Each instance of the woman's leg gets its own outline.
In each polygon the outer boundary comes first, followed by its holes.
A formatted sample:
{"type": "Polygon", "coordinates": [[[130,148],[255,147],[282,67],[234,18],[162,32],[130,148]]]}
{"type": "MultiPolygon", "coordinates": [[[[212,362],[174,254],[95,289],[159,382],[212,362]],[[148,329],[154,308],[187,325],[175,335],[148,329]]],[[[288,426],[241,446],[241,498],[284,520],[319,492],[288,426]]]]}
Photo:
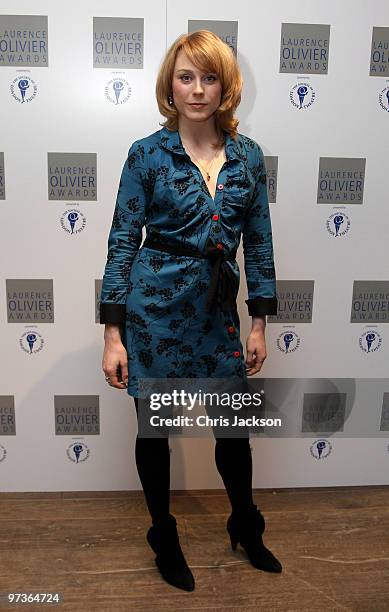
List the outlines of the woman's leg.
{"type": "Polygon", "coordinates": [[[232,512],[227,521],[227,530],[231,539],[231,546],[235,551],[238,541],[246,552],[251,563],[255,568],[271,572],[282,572],[282,565],[269,549],[264,545],[262,537],[265,527],[265,520],[262,514],[253,501],[252,494],[252,459],[249,438],[216,438],[215,455],[218,470],[222,477],[232,506],[232,512]]]}
{"type": "MultiPolygon", "coordinates": [[[[167,518],[169,514],[170,482],[170,453],[168,437],[164,438],[144,438],[137,436],[135,446],[135,455],[138,472],[144,492],[147,505],[154,524],[167,518]]],[[[134,397],[134,402],[138,419],[138,398],[134,397]]]]}
{"type": "MultiPolygon", "coordinates": [[[[170,482],[170,453],[168,437],[156,438],[143,438],[137,435],[135,447],[136,464],[153,524],[148,530],[146,538],[151,547],[156,554],[155,562],[164,580],[175,587],[188,591],[193,591],[195,587],[194,577],[186,561],[180,545],[176,519],[169,512],[170,482]]],[[[138,399],[134,397],[137,416],[139,425],[138,399]]]]}
{"type": "Polygon", "coordinates": [[[241,438],[216,438],[215,451],[215,460],[217,468],[222,478],[232,507],[232,511],[238,514],[253,509],[254,505],[252,494],[252,459],[249,436],[241,438]]]}

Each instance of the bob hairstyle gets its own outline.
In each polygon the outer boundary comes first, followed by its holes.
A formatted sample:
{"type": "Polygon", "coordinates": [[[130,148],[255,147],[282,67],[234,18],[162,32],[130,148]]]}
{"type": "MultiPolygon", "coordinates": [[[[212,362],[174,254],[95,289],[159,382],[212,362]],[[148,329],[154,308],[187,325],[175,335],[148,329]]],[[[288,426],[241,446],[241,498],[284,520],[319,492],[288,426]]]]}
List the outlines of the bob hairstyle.
{"type": "Polygon", "coordinates": [[[229,46],[225,43],[215,34],[208,30],[199,30],[192,33],[182,35],[170,46],[160,67],[156,83],[156,97],[160,113],[166,117],[166,121],[160,124],[173,131],[178,129],[178,113],[174,106],[168,105],[168,97],[172,90],[173,73],[177,55],[180,50],[184,51],[192,63],[199,69],[205,72],[213,72],[217,74],[221,82],[222,89],[220,105],[215,113],[215,124],[218,135],[222,139],[222,130],[227,131],[232,138],[236,139],[239,120],[233,115],[241,100],[241,94],[243,83],[241,72],[234,54],[229,46]]]}

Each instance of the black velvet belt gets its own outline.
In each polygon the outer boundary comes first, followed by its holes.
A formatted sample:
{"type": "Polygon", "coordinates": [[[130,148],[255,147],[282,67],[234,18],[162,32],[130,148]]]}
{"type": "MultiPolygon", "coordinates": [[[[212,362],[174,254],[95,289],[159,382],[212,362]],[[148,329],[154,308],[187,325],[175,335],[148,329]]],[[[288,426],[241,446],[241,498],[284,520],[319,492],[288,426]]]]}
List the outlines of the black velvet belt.
{"type": "Polygon", "coordinates": [[[160,240],[157,235],[153,234],[152,236],[147,236],[142,246],[173,254],[187,256],[202,259],[209,259],[212,265],[210,283],[207,297],[206,310],[209,312],[214,312],[219,308],[224,312],[228,312],[237,309],[236,300],[239,287],[239,281],[234,273],[226,262],[236,260],[236,249],[230,253],[226,253],[222,243],[213,244],[210,238],[207,241],[204,252],[195,249],[182,244],[175,245],[166,243],[160,240]]]}

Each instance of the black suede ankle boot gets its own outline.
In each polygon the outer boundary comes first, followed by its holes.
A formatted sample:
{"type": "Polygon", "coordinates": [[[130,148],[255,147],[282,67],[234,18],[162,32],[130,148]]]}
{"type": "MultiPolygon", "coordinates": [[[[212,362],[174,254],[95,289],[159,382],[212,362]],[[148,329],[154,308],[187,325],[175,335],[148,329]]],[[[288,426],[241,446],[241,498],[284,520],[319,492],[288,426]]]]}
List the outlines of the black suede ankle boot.
{"type": "Polygon", "coordinates": [[[163,578],[171,585],[187,591],[193,591],[195,587],[195,583],[193,575],[186,561],[180,546],[175,516],[169,514],[166,519],[156,522],[149,528],[146,538],[151,547],[156,554],[155,562],[163,578]]]}
{"type": "Polygon", "coordinates": [[[264,518],[256,505],[252,510],[241,513],[232,513],[227,521],[227,530],[230,536],[232,549],[235,550],[239,542],[245,551],[252,565],[256,568],[264,571],[273,572],[281,572],[282,568],[281,564],[269,549],[264,544],[262,540],[262,535],[265,528],[265,523],[264,518]]]}

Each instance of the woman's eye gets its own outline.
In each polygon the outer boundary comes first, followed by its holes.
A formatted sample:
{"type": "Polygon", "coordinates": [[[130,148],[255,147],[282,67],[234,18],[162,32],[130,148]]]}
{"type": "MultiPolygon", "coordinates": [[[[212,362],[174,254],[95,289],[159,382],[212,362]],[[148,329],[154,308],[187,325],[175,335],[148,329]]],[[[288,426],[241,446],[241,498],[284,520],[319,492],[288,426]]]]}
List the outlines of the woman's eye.
{"type": "MultiPolygon", "coordinates": [[[[217,80],[217,77],[213,75],[208,75],[205,77],[205,80],[210,81],[212,82],[217,80]]],[[[185,82],[187,82],[191,79],[191,75],[181,75],[179,78],[185,82]]]]}

